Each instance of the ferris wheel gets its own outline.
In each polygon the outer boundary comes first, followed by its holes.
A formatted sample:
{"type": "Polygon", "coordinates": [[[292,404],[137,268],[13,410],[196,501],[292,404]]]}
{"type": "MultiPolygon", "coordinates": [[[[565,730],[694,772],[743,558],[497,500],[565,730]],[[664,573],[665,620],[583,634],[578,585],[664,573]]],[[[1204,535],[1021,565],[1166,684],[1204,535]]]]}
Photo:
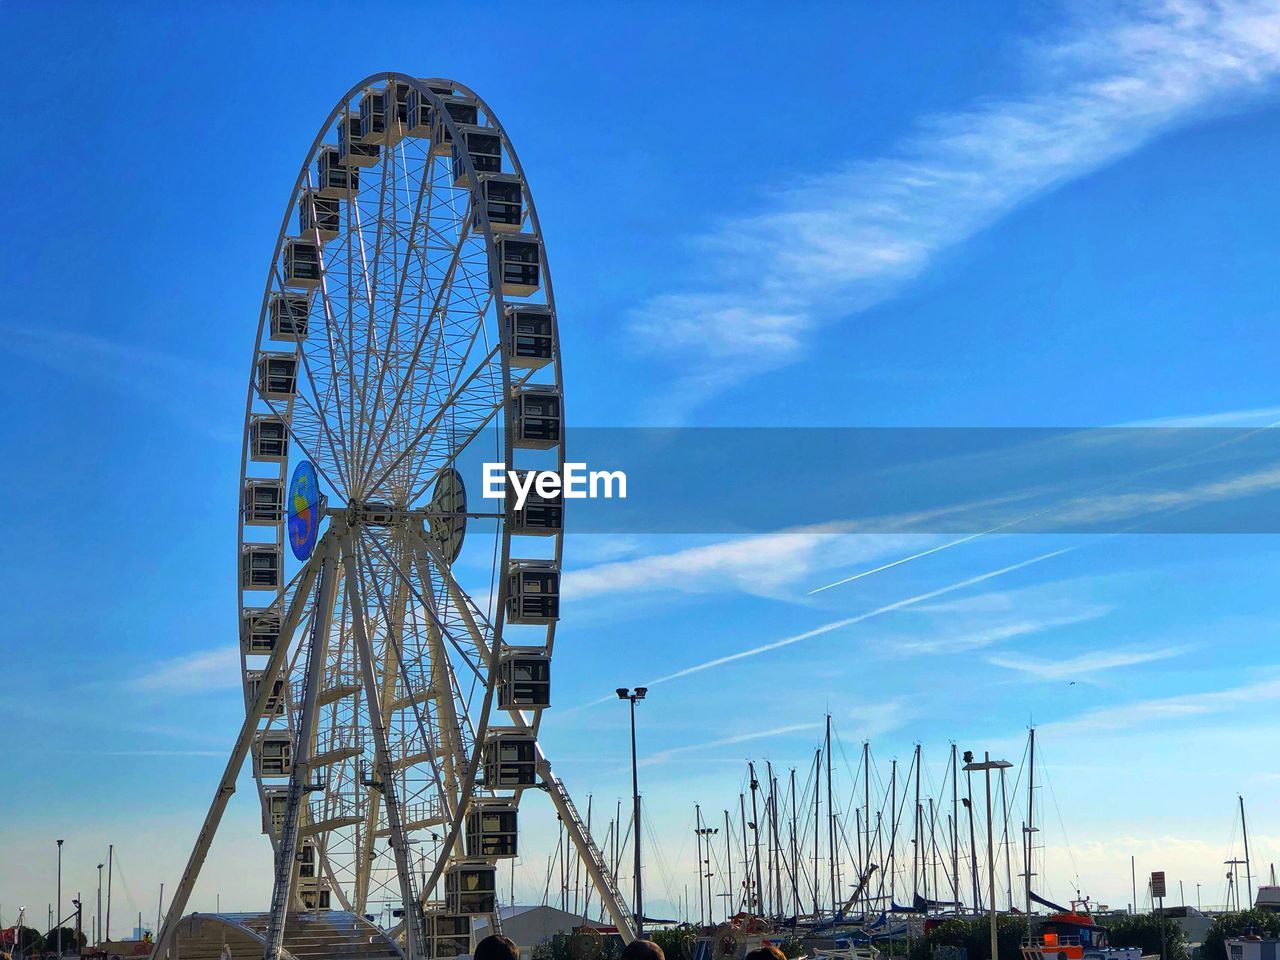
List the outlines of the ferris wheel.
{"type": "MultiPolygon", "coordinates": [[[[496,929],[496,864],[518,854],[519,804],[530,788],[546,789],[616,925],[629,938],[635,927],[608,867],[536,741],[541,714],[549,705],[563,538],[563,501],[531,494],[524,504],[478,497],[480,464],[499,464],[503,472],[563,469],[564,401],[556,311],[544,241],[524,171],[505,131],[484,100],[457,82],[380,73],[359,83],[340,99],[320,129],[293,187],[268,273],[250,371],[243,435],[236,582],[246,720],[169,913],[180,918],[245,756],[249,756],[275,861],[271,907],[259,931],[267,958],[279,956],[288,916],[333,911],[378,921],[409,960],[468,954],[477,917],[496,929]]],[[[153,955],[169,949],[165,929],[153,955]]]]}

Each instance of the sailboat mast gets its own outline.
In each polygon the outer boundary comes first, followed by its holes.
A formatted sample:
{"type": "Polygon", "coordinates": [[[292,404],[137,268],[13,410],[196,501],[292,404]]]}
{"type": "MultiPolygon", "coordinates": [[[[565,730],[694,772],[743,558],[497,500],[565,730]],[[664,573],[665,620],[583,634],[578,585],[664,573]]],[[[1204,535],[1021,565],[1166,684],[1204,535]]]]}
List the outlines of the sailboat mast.
{"type": "Polygon", "coordinates": [[[797,919],[801,913],[799,883],[799,861],[797,827],[796,769],[791,767],[790,774],[790,794],[791,798],[790,811],[790,833],[791,849],[793,908],[794,914],[797,919]]]}
{"type": "Polygon", "coordinates": [[[1029,735],[1029,765],[1026,834],[1025,855],[1025,902],[1026,914],[1029,918],[1031,912],[1032,878],[1033,874],[1034,818],[1035,746],[1035,728],[1031,727],[1029,735]]]}
{"type": "Polygon", "coordinates": [[[960,907],[958,864],[959,860],[958,841],[958,779],[957,746],[952,742],[951,749],[952,801],[951,832],[952,890],[954,908],[958,914],[960,907]]]}
{"type": "Polygon", "coordinates": [[[749,762],[749,772],[752,807],[752,825],[754,845],[755,889],[755,902],[757,915],[761,914],[762,877],[759,838],[759,824],[757,804],[757,793],[759,785],[755,775],[753,762],[749,762]]]}
{"type": "Polygon", "coordinates": [[[915,773],[915,786],[913,816],[913,907],[916,900],[920,895],[920,877],[922,856],[921,839],[920,773],[921,759],[921,745],[917,742],[913,762],[915,773]]]}
{"type": "Polygon", "coordinates": [[[740,818],[742,826],[742,840],[744,884],[745,895],[744,900],[744,908],[746,912],[754,915],[754,899],[752,893],[752,887],[750,863],[750,856],[747,835],[747,821],[745,809],[745,797],[741,791],[739,796],[740,804],[740,818]]]}
{"type": "Polygon", "coordinates": [[[815,920],[820,916],[820,891],[819,871],[820,853],[819,848],[821,831],[820,826],[820,783],[821,747],[815,753],[814,774],[813,778],[814,792],[814,834],[813,863],[813,913],[815,920]]]}
{"type": "Polygon", "coordinates": [[[832,913],[834,919],[838,908],[835,872],[836,853],[835,836],[835,810],[833,802],[832,781],[831,716],[828,712],[826,719],[825,747],[826,753],[826,785],[827,789],[829,872],[832,913]]]}
{"type": "Polygon", "coordinates": [[[1244,803],[1242,795],[1238,795],[1239,799],[1245,863],[1245,871],[1247,886],[1247,904],[1246,909],[1252,909],[1254,902],[1252,888],[1251,866],[1244,803]]]}
{"type": "Polygon", "coordinates": [[[736,912],[736,899],[734,893],[732,865],[732,840],[730,828],[730,818],[728,809],[724,809],[725,846],[725,859],[727,875],[726,880],[726,920],[736,912]]]}
{"type": "Polygon", "coordinates": [[[898,822],[897,811],[896,778],[897,759],[895,757],[891,762],[891,818],[889,836],[888,867],[889,879],[890,910],[896,901],[896,860],[895,855],[897,826],[898,822]]]}
{"type": "MultiPolygon", "coordinates": [[[[864,799],[863,823],[866,834],[865,846],[866,856],[863,866],[863,876],[868,876],[872,854],[872,845],[870,815],[870,777],[869,754],[869,741],[864,740],[863,747],[864,799]]],[[[868,912],[870,901],[869,883],[866,892],[868,900],[868,912]]]]}
{"type": "Polygon", "coordinates": [[[1008,893],[1008,902],[1011,912],[1013,908],[1013,891],[1011,865],[1011,854],[1008,833],[1009,816],[1006,783],[1005,768],[1001,767],[1000,772],[1000,785],[1002,805],[1003,827],[1002,842],[1006,864],[1006,882],[1008,893]]]}

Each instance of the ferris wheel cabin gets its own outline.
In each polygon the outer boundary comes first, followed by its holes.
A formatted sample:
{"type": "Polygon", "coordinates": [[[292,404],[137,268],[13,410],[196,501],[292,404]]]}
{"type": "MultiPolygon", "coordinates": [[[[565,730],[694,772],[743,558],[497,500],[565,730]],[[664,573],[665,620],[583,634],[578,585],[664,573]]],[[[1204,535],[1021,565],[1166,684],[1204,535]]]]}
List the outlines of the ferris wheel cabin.
{"type": "Polygon", "coordinates": [[[282,626],[279,612],[255,608],[243,608],[241,614],[240,637],[242,648],[247,655],[269,655],[273,652],[278,641],[282,626]]]}
{"type": "Polygon", "coordinates": [[[260,395],[266,400],[285,401],[291,400],[296,395],[298,360],[294,353],[264,352],[259,357],[257,364],[257,388],[260,395]]]}
{"type": "Polygon", "coordinates": [[[320,260],[320,247],[315,241],[298,238],[288,238],[285,242],[283,261],[283,283],[288,286],[310,288],[318,286],[322,278],[322,272],[320,260]]]}
{"type": "Polygon", "coordinates": [[[517,827],[518,813],[516,805],[506,800],[477,799],[473,801],[466,818],[466,848],[468,857],[481,858],[512,858],[517,856],[517,827]]]}
{"type": "Polygon", "coordinates": [[[536,292],[540,286],[541,242],[534,234],[513,234],[500,236],[496,239],[503,295],[514,297],[527,297],[536,292]]]}
{"type": "Polygon", "coordinates": [[[285,786],[269,786],[264,788],[264,799],[262,807],[262,834],[278,837],[283,826],[287,808],[288,792],[289,788],[285,786]]]}
{"type": "MultiPolygon", "coordinates": [[[[501,139],[494,128],[471,126],[465,126],[460,130],[465,150],[470,157],[477,176],[501,172],[502,166],[502,152],[501,139]]],[[[462,152],[456,144],[452,149],[452,167],[455,187],[467,188],[471,186],[470,176],[462,159],[462,152]]]]}
{"type": "MultiPolygon", "coordinates": [[[[486,215],[492,231],[503,233],[519,233],[523,220],[523,184],[518,176],[510,174],[480,174],[480,194],[477,205],[486,215]]],[[[480,231],[481,220],[478,209],[472,224],[473,231],[480,231]]]]}
{"type": "Polygon", "coordinates": [[[496,865],[481,861],[465,861],[448,866],[444,872],[445,884],[446,908],[450,913],[475,915],[492,914],[496,909],[496,865]]]}
{"type": "MultiPolygon", "coordinates": [[[[420,94],[417,88],[407,84],[408,88],[406,95],[406,113],[405,135],[417,138],[428,138],[432,136],[433,122],[433,112],[430,98],[420,94]]],[[[428,85],[428,90],[441,98],[452,97],[453,93],[452,87],[437,85],[428,85]]]]}
{"type": "Polygon", "coordinates": [[[255,776],[263,777],[288,777],[292,768],[292,735],[286,730],[263,730],[256,734],[252,750],[255,776]]]}
{"type": "MultiPolygon", "coordinates": [[[[285,707],[284,697],[286,680],[282,677],[278,677],[273,683],[263,714],[268,717],[279,717],[284,715],[285,707]]],[[[250,670],[245,672],[245,679],[247,698],[250,704],[255,702],[260,691],[265,671],[259,670],[250,670]]]]}
{"type": "Polygon", "coordinates": [[[242,512],[244,523],[250,525],[277,526],[283,517],[284,499],[284,483],[275,479],[249,479],[245,481],[242,497],[242,512]]]}
{"type": "Polygon", "coordinates": [[[320,195],[327,198],[340,199],[348,199],[355,196],[359,188],[359,169],[354,166],[345,166],[339,158],[338,147],[326,146],[320,150],[317,162],[317,170],[320,195]]]}
{"type": "Polygon", "coordinates": [[[337,237],[341,224],[340,199],[323,196],[313,188],[304,188],[300,194],[298,209],[299,235],[309,240],[318,241],[322,244],[337,237]]]}
{"type": "Polygon", "coordinates": [[[431,960],[452,960],[456,957],[470,953],[471,919],[470,915],[458,915],[436,910],[424,912],[427,942],[427,957],[431,960]]]}
{"type": "MultiPolygon", "coordinates": [[[[457,96],[444,96],[440,98],[444,109],[458,127],[478,126],[478,105],[469,98],[457,96]]],[[[434,156],[449,156],[452,151],[452,135],[441,117],[432,115],[431,144],[430,153],[434,156]]]]}
{"type": "Polygon", "coordinates": [[[376,165],[380,158],[380,147],[375,143],[365,143],[361,137],[361,121],[359,115],[345,114],[338,123],[338,161],[347,167],[370,167],[376,165]]]}
{"type": "Polygon", "coordinates": [[[268,312],[271,338],[276,340],[301,342],[306,339],[308,328],[308,317],[310,310],[310,296],[306,293],[271,293],[268,304],[268,312]]]}
{"type": "MultiPolygon", "coordinates": [[[[550,536],[561,532],[563,523],[563,490],[558,490],[552,497],[543,497],[537,492],[536,484],[530,485],[523,505],[517,508],[517,496],[513,485],[507,487],[507,502],[511,517],[511,532],[516,535],[533,536],[550,536]]],[[[516,470],[520,485],[526,484],[529,471],[516,470]]]]}
{"type": "Polygon", "coordinates": [[[562,437],[563,407],[561,396],[557,388],[545,385],[528,385],[517,389],[513,397],[514,413],[514,431],[513,442],[516,447],[524,449],[551,449],[560,443],[562,437]]]}
{"type": "Polygon", "coordinates": [[[282,554],[279,544],[259,543],[249,543],[242,546],[241,559],[241,587],[245,590],[277,590],[281,584],[282,572],[282,554]]]}
{"type": "Polygon", "coordinates": [[[506,647],[502,652],[499,667],[498,692],[498,707],[505,710],[529,710],[542,709],[550,706],[550,656],[543,647],[506,647]]]}
{"type": "Polygon", "coordinates": [[[557,563],[549,560],[512,559],[508,567],[507,621],[512,624],[537,625],[553,623],[559,619],[559,603],[560,573],[557,563]]]}
{"type": "Polygon", "coordinates": [[[516,304],[506,307],[504,314],[505,332],[509,361],[512,366],[528,369],[540,369],[555,358],[555,317],[549,308],[537,305],[516,304]]]}
{"type": "Polygon", "coordinates": [[[257,414],[252,417],[249,427],[250,455],[253,460],[265,462],[283,462],[288,460],[288,433],[286,424],[282,418],[269,414],[257,414]]]}
{"type": "Polygon", "coordinates": [[[491,731],[485,742],[483,753],[483,762],[485,786],[491,790],[508,790],[528,788],[537,786],[537,757],[536,740],[531,734],[518,730],[495,729],[491,731]]]}

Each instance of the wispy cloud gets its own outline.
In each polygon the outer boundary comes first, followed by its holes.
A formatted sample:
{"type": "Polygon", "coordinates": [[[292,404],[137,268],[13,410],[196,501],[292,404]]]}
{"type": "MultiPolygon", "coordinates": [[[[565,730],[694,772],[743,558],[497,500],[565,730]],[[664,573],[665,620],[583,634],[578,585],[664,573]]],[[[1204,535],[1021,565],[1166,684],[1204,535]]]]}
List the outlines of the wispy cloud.
{"type": "Polygon", "coordinates": [[[43,326],[0,323],[0,349],[64,374],[96,383],[123,394],[146,397],[173,396],[170,388],[176,379],[186,386],[181,397],[202,397],[202,403],[183,405],[182,418],[216,440],[232,441],[238,438],[236,432],[209,418],[207,408],[209,395],[232,396],[237,388],[236,380],[229,371],[212,369],[207,363],[191,356],[183,356],[132,343],[110,339],[94,334],[43,326]]]}
{"type": "Polygon", "coordinates": [[[731,587],[751,594],[776,597],[791,592],[791,586],[816,571],[874,560],[912,543],[931,542],[933,538],[915,535],[825,533],[799,530],[790,532],[746,537],[568,571],[564,576],[564,595],[571,600],[601,595],[674,590],[691,594],[731,587]]]}
{"type": "Polygon", "coordinates": [[[223,691],[235,689],[239,678],[239,653],[235,645],[208,651],[197,652],[181,657],[158,662],[146,672],[127,681],[125,685],[131,690],[149,693],[188,693],[218,690],[223,691]]]}
{"type": "Polygon", "coordinates": [[[1144,650],[1099,650],[1067,658],[1053,659],[1038,658],[1019,654],[998,654],[987,657],[990,664],[1022,673],[1034,679],[1044,681],[1077,680],[1090,683],[1101,683],[1104,671],[1169,659],[1186,653],[1190,648],[1186,646],[1171,646],[1163,648],[1144,650]]]}
{"type": "Polygon", "coordinates": [[[931,628],[931,636],[921,639],[896,637],[883,643],[885,655],[897,657],[928,655],[945,655],[968,652],[992,646],[1013,639],[1094,620],[1109,612],[1109,606],[1091,606],[1069,615],[1032,618],[1026,617],[1009,622],[965,630],[949,630],[945,628],[931,628]]]}
{"type": "Polygon", "coordinates": [[[1228,714],[1239,707],[1273,703],[1280,697],[1280,679],[1273,678],[1222,690],[1147,699],[1125,704],[1110,704],[1064,720],[1040,725],[1036,728],[1047,738],[1066,740],[1071,737],[1119,731],[1189,719],[1202,720],[1210,717],[1228,714]]]}
{"type": "Polygon", "coordinates": [[[754,372],[788,363],[803,354],[808,333],[826,320],[848,317],[881,302],[929,267],[934,259],[1029,199],[1112,162],[1166,130],[1204,115],[1227,97],[1263,92],[1280,68],[1280,14],[1273,4],[1254,0],[1198,3],[1187,0],[1152,0],[1109,17],[1096,5],[1089,6],[1089,22],[1029,47],[1025,90],[1017,95],[985,100],[964,110],[923,120],[915,135],[881,158],[856,162],[815,176],[775,195],[761,213],[727,221],[701,243],[707,286],[658,296],[642,306],[631,321],[642,342],[659,344],[678,371],[673,415],[754,372]]]}
{"type": "Polygon", "coordinates": [[[668,749],[659,751],[640,761],[640,765],[653,765],[667,761],[680,754],[716,748],[770,738],[783,736],[794,733],[816,729],[820,724],[813,722],[787,725],[722,738],[668,749]]]}

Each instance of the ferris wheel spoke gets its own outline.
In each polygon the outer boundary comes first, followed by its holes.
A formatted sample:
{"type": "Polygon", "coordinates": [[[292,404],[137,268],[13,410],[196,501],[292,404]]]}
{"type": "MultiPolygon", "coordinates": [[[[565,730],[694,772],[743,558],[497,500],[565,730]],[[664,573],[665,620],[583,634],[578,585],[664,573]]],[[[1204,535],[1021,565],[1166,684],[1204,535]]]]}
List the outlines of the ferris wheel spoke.
{"type": "MultiPolygon", "coordinates": [[[[462,231],[455,245],[424,322],[420,322],[421,332],[417,339],[408,364],[384,421],[385,426],[374,447],[374,452],[369,461],[371,471],[375,469],[381,452],[403,403],[407,392],[415,381],[414,373],[418,367],[423,348],[437,321],[442,324],[453,286],[453,278],[461,261],[461,254],[466,244],[466,233],[462,231]]],[[[369,488],[377,489],[386,478],[386,476],[413,447],[411,442],[389,469],[369,488]]],[[[423,393],[429,393],[434,379],[435,364],[434,357],[423,393]]],[[[437,340],[438,345],[444,343],[443,329],[437,340]]],[[[469,203],[463,221],[470,216],[471,208],[469,203]]],[[[441,410],[447,409],[442,405],[441,410]]]]}
{"type": "Polygon", "coordinates": [[[435,602],[430,593],[430,579],[421,582],[421,588],[414,581],[410,574],[388,556],[381,544],[374,541],[373,546],[387,560],[389,568],[406,584],[412,596],[428,614],[433,627],[443,635],[467,664],[472,674],[482,680],[485,676],[485,672],[480,665],[473,661],[462,645],[453,635],[443,617],[439,615],[435,602]]]}
{"type": "MultiPolygon", "coordinates": [[[[380,362],[374,403],[376,408],[380,407],[384,394],[387,373],[391,363],[392,347],[396,342],[405,286],[410,274],[410,264],[416,248],[417,227],[420,221],[424,198],[427,204],[425,228],[428,233],[427,243],[423,245],[423,256],[427,251],[431,219],[435,195],[434,191],[428,189],[430,182],[431,160],[429,155],[424,162],[422,174],[418,178],[418,184],[412,212],[409,218],[409,232],[402,265],[398,273],[395,295],[392,312],[392,326],[386,341],[386,347],[380,362]]],[[[427,278],[425,268],[417,271],[418,303],[422,299],[427,278]]],[[[401,149],[401,167],[405,172],[406,187],[408,182],[408,164],[401,149]]],[[[369,462],[374,461],[381,448],[381,438],[369,462]]],[[[392,414],[384,419],[389,424],[394,415],[394,407],[392,414]]]]}

